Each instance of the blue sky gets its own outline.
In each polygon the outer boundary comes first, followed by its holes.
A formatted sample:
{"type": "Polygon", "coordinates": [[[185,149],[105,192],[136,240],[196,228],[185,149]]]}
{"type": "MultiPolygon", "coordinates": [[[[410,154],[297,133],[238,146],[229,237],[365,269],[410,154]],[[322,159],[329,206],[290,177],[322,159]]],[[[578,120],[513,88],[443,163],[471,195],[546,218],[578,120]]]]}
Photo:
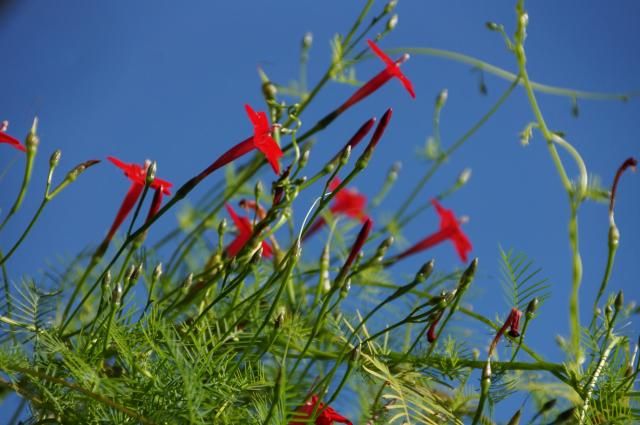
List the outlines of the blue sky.
{"type": "MultiPolygon", "coordinates": [[[[311,84],[321,76],[330,59],[329,38],[348,29],[363,2],[289,0],[275,1],[124,1],[96,2],[68,1],[13,1],[0,10],[0,40],[2,87],[0,118],[11,120],[10,134],[25,135],[34,114],[40,117],[41,146],[31,190],[20,215],[0,238],[2,249],[15,239],[38,204],[49,155],[57,147],[64,152],[58,176],[81,161],[114,155],[131,162],[151,158],[158,161],[158,175],[180,184],[251,132],[242,106],[244,102],[263,108],[256,68],[261,65],[273,80],[285,84],[298,76],[299,44],[306,30],[314,33],[309,78],[311,84]]],[[[498,245],[524,252],[541,268],[552,284],[553,296],[541,309],[541,317],[529,331],[529,342],[551,358],[561,359],[553,341],[556,334],[568,335],[567,307],[570,284],[570,253],[567,237],[568,204],[544,142],[537,133],[528,148],[520,146],[517,135],[532,118],[523,90],[519,89],[502,108],[441,170],[423,191],[421,203],[448,187],[463,167],[474,170],[470,183],[444,204],[459,214],[471,217],[465,228],[482,263],[471,300],[478,311],[492,316],[505,314],[510,307],[498,296],[498,245]]],[[[393,106],[394,118],[366,174],[353,184],[370,197],[377,192],[391,163],[401,161],[403,166],[396,188],[373,217],[380,220],[404,199],[426,168],[414,153],[432,132],[431,115],[436,94],[445,87],[450,95],[441,120],[443,144],[448,145],[474,124],[506,88],[508,83],[486,74],[488,96],[479,95],[477,76],[467,66],[438,58],[414,56],[403,68],[414,83],[418,98],[413,102],[395,81],[338,120],[311,155],[316,164],[332,155],[364,120],[393,106]]],[[[583,90],[622,92],[640,89],[639,27],[640,3],[632,0],[613,2],[545,0],[528,3],[530,22],[527,49],[531,79],[544,83],[583,90]]],[[[67,259],[103,238],[128,184],[117,170],[106,162],[85,174],[49,206],[27,242],[8,265],[12,279],[46,268],[48,260],[67,259]]],[[[485,21],[502,22],[512,34],[515,2],[436,1],[405,1],[398,3],[399,25],[380,47],[434,47],[463,52],[514,72],[514,61],[498,35],[485,29],[485,21]]],[[[640,109],[637,97],[628,102],[579,101],[580,118],[571,116],[571,99],[541,94],[538,99],[551,129],[562,130],[583,155],[590,173],[597,174],[608,187],[619,164],[630,155],[638,156],[640,109]]],[[[616,218],[622,236],[610,290],[624,289],[627,300],[638,299],[640,180],[637,175],[625,175],[621,182],[616,218]]],[[[584,265],[582,317],[587,317],[604,268],[607,242],[607,207],[602,204],[586,203],[580,210],[580,240],[584,265]]],[[[21,157],[0,145],[0,171],[13,163],[0,181],[0,208],[7,210],[21,178],[21,157]]],[[[308,111],[305,124],[309,126],[349,95],[353,88],[336,84],[327,88],[308,111]]],[[[444,271],[460,265],[451,246],[443,245],[396,268],[399,275],[412,273],[422,261],[434,256],[444,271]]],[[[404,236],[427,235],[438,226],[434,212],[429,210],[412,223],[404,236]]],[[[366,60],[357,69],[358,78],[365,79],[379,70],[381,64],[366,60]]],[[[160,221],[156,236],[176,223],[173,215],[160,221]]],[[[576,172],[569,158],[562,156],[572,177],[576,172]]],[[[206,186],[194,192],[194,200],[206,192],[206,186]]]]}

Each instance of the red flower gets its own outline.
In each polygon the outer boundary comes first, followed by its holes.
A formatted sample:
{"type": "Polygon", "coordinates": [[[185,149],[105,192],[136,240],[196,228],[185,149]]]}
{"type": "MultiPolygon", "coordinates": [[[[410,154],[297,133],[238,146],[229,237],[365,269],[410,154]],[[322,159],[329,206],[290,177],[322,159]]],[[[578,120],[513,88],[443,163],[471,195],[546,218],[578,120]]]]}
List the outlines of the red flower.
{"type": "Polygon", "coordinates": [[[509,328],[508,335],[514,338],[520,337],[519,328],[519,323],[523,313],[516,308],[512,308],[509,315],[503,325],[498,331],[491,344],[489,350],[489,356],[491,356],[504,332],[509,328]]]}
{"type": "Polygon", "coordinates": [[[442,317],[444,310],[439,311],[441,312],[436,313],[436,316],[433,318],[431,323],[428,329],[427,335],[427,339],[429,343],[433,343],[436,339],[436,335],[435,332],[437,325],[442,317]]]}
{"type": "MultiPolygon", "coordinates": [[[[367,198],[353,189],[342,188],[335,196],[330,210],[333,214],[346,216],[350,218],[356,219],[363,223],[370,217],[365,213],[365,209],[367,202],[367,198]]],[[[305,235],[305,239],[318,231],[326,222],[323,218],[319,218],[309,229],[305,235]]],[[[336,177],[330,183],[328,189],[333,192],[340,185],[340,179],[336,177]]]]}
{"type": "Polygon", "coordinates": [[[472,246],[466,235],[462,231],[460,227],[460,222],[457,220],[453,211],[444,208],[439,204],[437,200],[433,199],[432,203],[440,217],[440,229],[435,233],[427,237],[400,254],[396,257],[400,259],[421,251],[428,249],[438,244],[443,241],[448,239],[452,241],[459,256],[463,262],[467,262],[467,254],[472,250],[472,246]]]}
{"type": "MultiPolygon", "coordinates": [[[[136,204],[143,190],[146,183],[146,176],[148,165],[143,166],[133,163],[126,163],[114,157],[108,156],[108,160],[123,171],[125,175],[131,180],[131,185],[120,207],[109,231],[106,237],[97,253],[102,255],[118,229],[136,204]]],[[[163,194],[170,195],[171,183],[165,180],[156,177],[151,184],[150,188],[156,190],[148,213],[147,220],[154,216],[161,206],[163,194]]]]}
{"type": "Polygon", "coordinates": [[[294,418],[294,420],[287,425],[310,425],[309,419],[311,419],[314,411],[322,413],[315,419],[315,425],[331,425],[335,422],[351,425],[353,423],[330,407],[326,407],[323,411],[324,405],[321,401],[320,403],[317,395],[313,395],[311,399],[297,409],[294,418]]]}
{"type": "Polygon", "coordinates": [[[392,78],[398,78],[413,99],[416,97],[412,84],[408,78],[401,72],[399,65],[400,65],[410,58],[407,53],[395,62],[390,58],[371,40],[366,40],[372,51],[386,64],[386,68],[367,82],[361,87],[338,109],[339,113],[343,112],[350,107],[367,97],[389,81],[392,78]]]}
{"type": "Polygon", "coordinates": [[[0,143],[4,143],[8,144],[12,146],[19,151],[26,152],[26,148],[20,141],[6,133],[9,124],[8,121],[3,121],[0,125],[0,143]]]}
{"type": "Polygon", "coordinates": [[[265,112],[256,112],[247,104],[245,104],[245,109],[250,120],[254,128],[254,135],[242,141],[231,148],[219,157],[208,167],[192,180],[191,184],[194,186],[213,172],[256,148],[262,152],[277,175],[280,171],[279,158],[283,157],[283,153],[278,145],[271,136],[271,129],[265,112]]]}
{"type": "MultiPolygon", "coordinates": [[[[226,208],[234,223],[237,229],[238,233],[237,237],[226,247],[226,252],[229,257],[233,257],[237,255],[252,236],[253,231],[253,227],[250,220],[246,217],[239,217],[237,214],[229,204],[226,204],[226,208]]],[[[272,253],[272,248],[266,241],[262,241],[263,255],[265,257],[271,257],[272,253]]]]}
{"type": "Polygon", "coordinates": [[[253,143],[255,147],[263,153],[277,175],[280,173],[279,158],[283,156],[283,153],[278,145],[271,136],[271,131],[267,117],[265,112],[256,112],[247,104],[245,104],[245,109],[254,129],[253,143]]]}

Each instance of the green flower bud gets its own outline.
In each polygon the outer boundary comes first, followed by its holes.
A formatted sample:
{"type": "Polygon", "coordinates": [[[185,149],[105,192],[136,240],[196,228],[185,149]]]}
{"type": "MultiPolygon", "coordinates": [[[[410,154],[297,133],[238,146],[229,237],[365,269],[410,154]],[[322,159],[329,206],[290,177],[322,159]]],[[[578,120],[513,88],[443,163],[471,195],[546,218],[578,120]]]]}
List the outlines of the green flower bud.
{"type": "Polygon", "coordinates": [[[448,90],[446,89],[442,89],[436,98],[436,108],[439,109],[443,108],[448,98],[448,90]]]}
{"type": "Polygon", "coordinates": [[[302,40],[302,48],[304,49],[308,49],[312,46],[313,40],[313,34],[310,32],[306,32],[303,37],[302,40]]]}
{"type": "Polygon", "coordinates": [[[157,171],[157,162],[152,160],[146,169],[146,177],[145,181],[146,185],[151,185],[155,179],[157,171]]]}
{"type": "Polygon", "coordinates": [[[399,15],[395,14],[391,16],[387,22],[386,27],[386,31],[391,31],[397,26],[398,20],[398,16],[399,15]]]}
{"type": "Polygon", "coordinates": [[[395,8],[397,6],[398,0],[390,0],[385,6],[384,10],[384,14],[388,14],[392,12],[395,8]]]}
{"type": "Polygon", "coordinates": [[[54,151],[50,158],[49,165],[50,163],[50,168],[54,168],[57,167],[61,158],[61,151],[60,149],[56,149],[58,150],[54,151]]]}
{"type": "Polygon", "coordinates": [[[160,261],[155,267],[152,273],[152,280],[154,281],[158,281],[162,275],[163,273],[162,263],[160,261]]]}
{"type": "Polygon", "coordinates": [[[617,312],[621,311],[624,305],[624,297],[623,292],[624,291],[620,290],[617,295],[614,302],[614,307],[617,312]]]}

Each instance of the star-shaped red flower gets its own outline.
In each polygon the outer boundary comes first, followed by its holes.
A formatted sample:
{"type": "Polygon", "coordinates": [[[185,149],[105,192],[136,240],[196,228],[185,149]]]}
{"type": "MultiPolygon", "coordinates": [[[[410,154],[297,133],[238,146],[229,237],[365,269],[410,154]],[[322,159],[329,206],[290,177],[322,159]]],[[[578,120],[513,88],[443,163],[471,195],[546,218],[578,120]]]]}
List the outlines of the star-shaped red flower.
{"type": "MultiPolygon", "coordinates": [[[[229,204],[226,204],[226,208],[234,223],[237,229],[238,233],[235,239],[227,246],[226,250],[228,257],[233,257],[237,255],[252,236],[253,231],[253,227],[250,220],[246,217],[242,217],[237,214],[229,204]]],[[[262,241],[262,246],[263,250],[262,255],[265,257],[271,257],[272,253],[272,248],[266,241],[262,241]]]]}
{"type": "Polygon", "coordinates": [[[468,238],[462,231],[460,224],[453,211],[443,208],[437,200],[433,199],[431,202],[440,218],[440,228],[437,232],[430,235],[400,254],[396,257],[399,259],[430,248],[447,239],[453,243],[457,253],[462,261],[466,263],[468,253],[472,250],[472,246],[468,238]]]}
{"type": "Polygon", "coordinates": [[[254,128],[253,143],[255,147],[263,153],[276,174],[280,173],[279,159],[283,156],[283,153],[278,145],[271,135],[271,129],[265,112],[255,112],[250,105],[245,104],[245,110],[254,128]]]}
{"type": "Polygon", "coordinates": [[[314,410],[318,412],[322,411],[319,416],[315,420],[315,425],[333,425],[334,422],[352,425],[352,422],[330,407],[326,407],[323,411],[324,405],[321,401],[320,403],[317,395],[313,395],[311,399],[297,409],[294,418],[294,420],[287,425],[309,425],[312,423],[307,420],[311,419],[314,410]]]}
{"type": "Polygon", "coordinates": [[[335,111],[334,115],[326,118],[328,120],[332,120],[346,110],[367,97],[376,91],[391,79],[396,78],[401,82],[409,94],[412,98],[416,97],[412,82],[400,71],[400,65],[409,59],[409,55],[405,54],[395,61],[390,58],[371,40],[366,40],[372,51],[385,63],[386,68],[377,74],[363,85],[335,111]]]}
{"type": "MultiPolygon", "coordinates": [[[[357,192],[355,189],[343,188],[335,196],[332,204],[329,209],[333,214],[346,216],[350,218],[356,219],[363,223],[369,218],[365,211],[367,202],[367,198],[363,195],[357,192]]],[[[308,231],[304,235],[305,240],[319,230],[326,223],[323,218],[319,218],[310,226],[308,231]]],[[[334,178],[330,183],[328,188],[331,192],[335,191],[340,184],[340,178],[334,178]]]]}

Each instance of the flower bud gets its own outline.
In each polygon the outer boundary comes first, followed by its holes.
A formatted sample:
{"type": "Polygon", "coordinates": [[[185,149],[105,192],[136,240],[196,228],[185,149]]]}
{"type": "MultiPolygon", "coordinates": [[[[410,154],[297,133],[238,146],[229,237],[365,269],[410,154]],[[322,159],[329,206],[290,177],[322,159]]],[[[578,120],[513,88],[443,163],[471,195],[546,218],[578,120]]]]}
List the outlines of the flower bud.
{"type": "Polygon", "coordinates": [[[157,171],[157,163],[156,161],[152,161],[146,169],[146,177],[145,182],[147,186],[151,185],[155,179],[157,171]]]}
{"type": "Polygon", "coordinates": [[[448,90],[446,89],[442,89],[436,98],[436,109],[440,109],[444,107],[448,98],[448,90]]]}
{"type": "Polygon", "coordinates": [[[254,190],[254,195],[257,201],[260,198],[264,191],[264,187],[262,181],[260,180],[258,180],[255,185],[254,190]]]}
{"type": "Polygon", "coordinates": [[[609,249],[614,250],[612,249],[616,249],[619,243],[620,235],[620,233],[615,223],[612,223],[609,228],[608,239],[609,249]]]}
{"type": "Polygon", "coordinates": [[[491,31],[499,31],[501,27],[500,25],[494,22],[493,22],[490,21],[485,23],[486,28],[490,30],[491,31]]]}
{"type": "Polygon", "coordinates": [[[111,300],[114,305],[116,308],[120,306],[122,301],[123,293],[124,293],[122,283],[118,282],[112,292],[112,295],[111,300]]]}
{"type": "Polygon", "coordinates": [[[310,32],[306,32],[303,37],[302,40],[302,48],[304,49],[308,49],[312,46],[313,40],[313,34],[310,32]]]}
{"type": "Polygon", "coordinates": [[[463,273],[460,279],[459,288],[464,288],[468,286],[473,280],[478,263],[478,258],[474,258],[468,267],[463,273]]]}
{"type": "Polygon", "coordinates": [[[183,281],[181,287],[182,285],[182,292],[186,294],[187,293],[188,293],[191,288],[192,287],[194,274],[191,271],[183,281]]]}
{"type": "Polygon", "coordinates": [[[224,235],[225,232],[227,227],[227,222],[226,218],[224,218],[220,220],[217,230],[219,235],[220,236],[224,235]]]}
{"type": "Polygon", "coordinates": [[[304,150],[299,161],[299,168],[304,168],[307,164],[309,160],[310,154],[310,149],[305,149],[307,150],[304,150]]]}
{"type": "Polygon", "coordinates": [[[31,129],[27,135],[25,144],[28,152],[33,153],[37,151],[38,146],[40,142],[39,138],[37,134],[38,118],[35,116],[31,129]]]}
{"type": "Polygon", "coordinates": [[[520,423],[521,415],[521,411],[519,408],[514,415],[512,417],[507,424],[508,425],[519,425],[520,423]]]}
{"type": "Polygon", "coordinates": [[[435,260],[432,259],[424,264],[422,266],[417,273],[414,279],[415,281],[419,282],[423,282],[429,277],[433,270],[435,265],[435,260]]]}
{"type": "Polygon", "coordinates": [[[57,167],[61,158],[61,151],[62,150],[58,149],[54,151],[50,158],[49,165],[50,163],[50,168],[54,168],[57,167]]]}
{"type": "Polygon", "coordinates": [[[102,280],[102,284],[103,292],[107,292],[110,288],[112,279],[111,271],[109,270],[107,270],[102,280]]]}
{"type": "Polygon", "coordinates": [[[624,297],[623,292],[624,291],[620,290],[617,295],[614,302],[614,307],[617,312],[621,311],[624,305],[624,297]]]}
{"type": "Polygon", "coordinates": [[[528,304],[526,310],[526,314],[528,319],[531,319],[535,313],[538,307],[539,303],[539,299],[535,296],[528,304]]]}
{"type": "Polygon", "coordinates": [[[384,10],[383,11],[384,14],[388,14],[392,12],[395,8],[398,2],[398,0],[390,0],[385,6],[384,10]]]}
{"type": "Polygon", "coordinates": [[[457,179],[456,184],[458,186],[462,186],[466,184],[469,180],[473,171],[469,168],[465,168],[459,175],[457,179]]]}
{"type": "Polygon", "coordinates": [[[162,264],[160,261],[155,267],[152,273],[152,280],[154,281],[158,281],[162,275],[163,273],[162,264]]]}
{"type": "Polygon", "coordinates": [[[130,276],[129,277],[129,281],[132,283],[136,283],[139,278],[142,272],[143,268],[143,264],[139,263],[137,267],[134,267],[130,276]]]}
{"type": "Polygon", "coordinates": [[[264,97],[268,100],[272,100],[276,98],[277,94],[277,89],[276,85],[269,81],[263,83],[261,87],[264,97]]]}
{"type": "Polygon", "coordinates": [[[391,16],[387,22],[386,27],[386,31],[391,31],[397,26],[398,20],[398,16],[399,15],[395,14],[391,16]]]}
{"type": "Polygon", "coordinates": [[[339,164],[340,166],[344,166],[348,163],[351,153],[351,146],[346,146],[346,147],[343,151],[340,157],[339,164]]]}

